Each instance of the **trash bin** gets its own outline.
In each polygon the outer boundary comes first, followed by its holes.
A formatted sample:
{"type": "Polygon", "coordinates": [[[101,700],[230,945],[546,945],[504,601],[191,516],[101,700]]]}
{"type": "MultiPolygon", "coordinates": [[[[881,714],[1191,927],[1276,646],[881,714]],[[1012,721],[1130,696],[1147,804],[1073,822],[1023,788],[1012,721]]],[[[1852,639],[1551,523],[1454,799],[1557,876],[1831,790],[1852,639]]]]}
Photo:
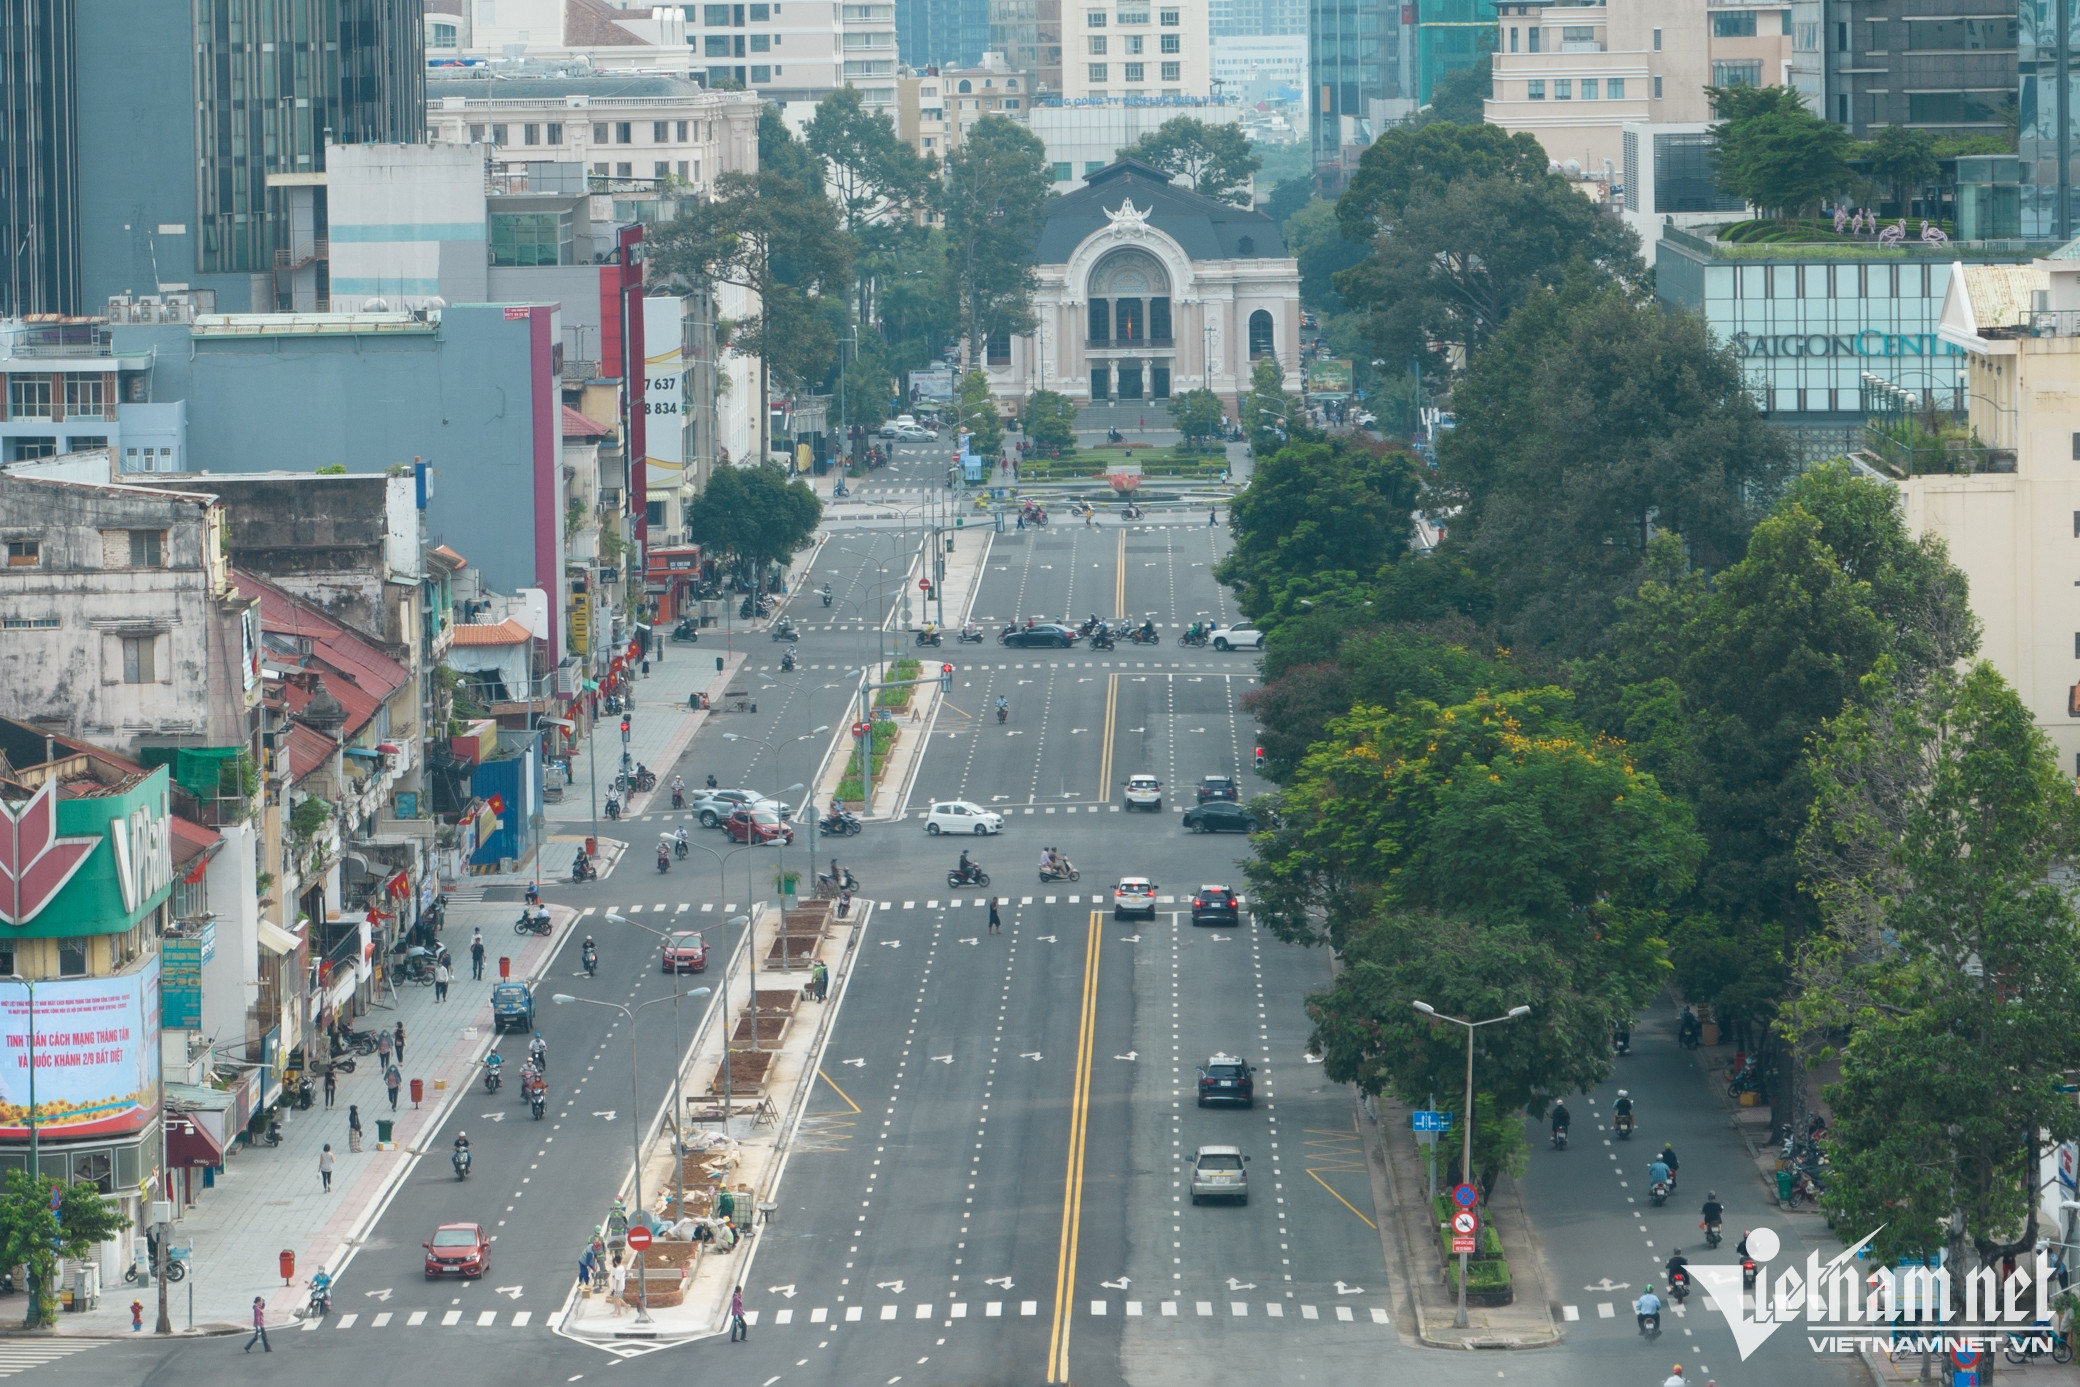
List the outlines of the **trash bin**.
{"type": "Polygon", "coordinates": [[[376,1123],[378,1130],[378,1139],[379,1143],[387,1144],[392,1142],[392,1136],[395,1120],[378,1118],[376,1123]]]}
{"type": "Polygon", "coordinates": [[[1777,1192],[1777,1196],[1780,1202],[1788,1203],[1791,1197],[1793,1176],[1790,1170],[1780,1170],[1775,1173],[1777,1192]]]}

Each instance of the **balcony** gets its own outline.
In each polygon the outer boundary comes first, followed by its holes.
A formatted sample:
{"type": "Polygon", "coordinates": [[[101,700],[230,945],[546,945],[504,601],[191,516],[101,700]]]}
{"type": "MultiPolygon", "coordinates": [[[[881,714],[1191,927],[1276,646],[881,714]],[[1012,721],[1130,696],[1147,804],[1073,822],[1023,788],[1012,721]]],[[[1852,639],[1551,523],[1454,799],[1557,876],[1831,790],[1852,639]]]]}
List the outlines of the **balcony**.
{"type": "Polygon", "coordinates": [[[1172,337],[1150,337],[1146,338],[1086,338],[1085,345],[1087,349],[1114,349],[1128,351],[1151,349],[1170,349],[1176,345],[1172,337]]]}

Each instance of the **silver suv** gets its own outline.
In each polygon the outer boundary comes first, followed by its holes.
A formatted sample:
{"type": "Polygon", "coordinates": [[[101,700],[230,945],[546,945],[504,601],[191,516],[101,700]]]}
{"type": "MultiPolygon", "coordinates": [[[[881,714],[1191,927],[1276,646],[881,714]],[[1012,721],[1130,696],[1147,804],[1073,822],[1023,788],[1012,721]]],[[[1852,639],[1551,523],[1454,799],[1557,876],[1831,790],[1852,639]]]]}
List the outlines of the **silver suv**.
{"type": "Polygon", "coordinates": [[[1249,1159],[1238,1147],[1226,1145],[1200,1146],[1195,1153],[1190,1182],[1191,1201],[1196,1205],[1204,1199],[1232,1199],[1246,1205],[1249,1195],[1246,1168],[1249,1159]]]}

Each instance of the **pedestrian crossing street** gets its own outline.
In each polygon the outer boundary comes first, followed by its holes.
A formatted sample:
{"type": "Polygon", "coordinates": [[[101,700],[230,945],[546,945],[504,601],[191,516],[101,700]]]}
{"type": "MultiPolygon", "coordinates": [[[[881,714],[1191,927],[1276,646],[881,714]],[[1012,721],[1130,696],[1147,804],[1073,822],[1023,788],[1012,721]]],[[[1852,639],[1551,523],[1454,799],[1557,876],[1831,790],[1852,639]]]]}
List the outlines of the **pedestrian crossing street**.
{"type": "Polygon", "coordinates": [[[107,1339],[70,1338],[59,1340],[0,1340],[0,1378],[8,1378],[41,1368],[68,1357],[111,1342],[107,1339]]]}
{"type": "Polygon", "coordinates": [[[444,1311],[420,1309],[370,1312],[352,1311],[301,1321],[302,1332],[313,1332],[325,1329],[346,1330],[360,1328],[507,1328],[520,1329],[546,1323],[546,1317],[539,1322],[532,1311],[469,1310],[449,1309],[444,1311]]]}
{"type": "MultiPolygon", "coordinates": [[[[1123,1300],[1095,1299],[1075,1305],[1076,1312],[1086,1319],[1145,1318],[1192,1320],[1211,1318],[1231,1320],[1258,1319],[1327,1324],[1363,1324],[1392,1327],[1387,1309],[1377,1306],[1290,1304],[1283,1301],[1123,1300]]],[[[744,1319],[755,1328],[763,1320],[772,1327],[811,1327],[832,1324],[874,1324],[937,1321],[946,1326],[963,1320],[1035,1317],[1041,1313],[1039,1300],[989,1301],[979,1303],[963,1301],[821,1307],[802,1309],[783,1307],[767,1312],[747,1308],[744,1319]]]]}

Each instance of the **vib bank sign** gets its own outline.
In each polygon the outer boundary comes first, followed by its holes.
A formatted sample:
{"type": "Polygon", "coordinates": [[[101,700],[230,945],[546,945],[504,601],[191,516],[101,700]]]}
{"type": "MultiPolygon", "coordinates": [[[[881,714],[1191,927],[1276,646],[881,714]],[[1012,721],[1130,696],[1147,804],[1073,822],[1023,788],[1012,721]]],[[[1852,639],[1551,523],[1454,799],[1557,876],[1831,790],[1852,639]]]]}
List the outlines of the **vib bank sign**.
{"type": "Polygon", "coordinates": [[[1997,1266],[1968,1271],[1954,1279],[1950,1267],[1873,1268],[1857,1260],[1876,1232],[1822,1264],[1817,1252],[1809,1253],[1804,1266],[1771,1267],[1782,1248],[1777,1233],[1765,1227],[1748,1233],[1745,1246],[1757,1267],[1752,1314],[1745,1304],[1742,1265],[1690,1263],[1689,1271],[1730,1327],[1743,1361],[1786,1324],[1804,1323],[1810,1348],[1817,1353],[1841,1354],[1888,1349],[1917,1353],[1992,1352],[2016,1336],[2026,1340],[2038,1325],[2048,1342],[2056,1282],[2045,1250],[2037,1250],[2033,1265],[2018,1264],[2004,1281],[1997,1266]]]}

